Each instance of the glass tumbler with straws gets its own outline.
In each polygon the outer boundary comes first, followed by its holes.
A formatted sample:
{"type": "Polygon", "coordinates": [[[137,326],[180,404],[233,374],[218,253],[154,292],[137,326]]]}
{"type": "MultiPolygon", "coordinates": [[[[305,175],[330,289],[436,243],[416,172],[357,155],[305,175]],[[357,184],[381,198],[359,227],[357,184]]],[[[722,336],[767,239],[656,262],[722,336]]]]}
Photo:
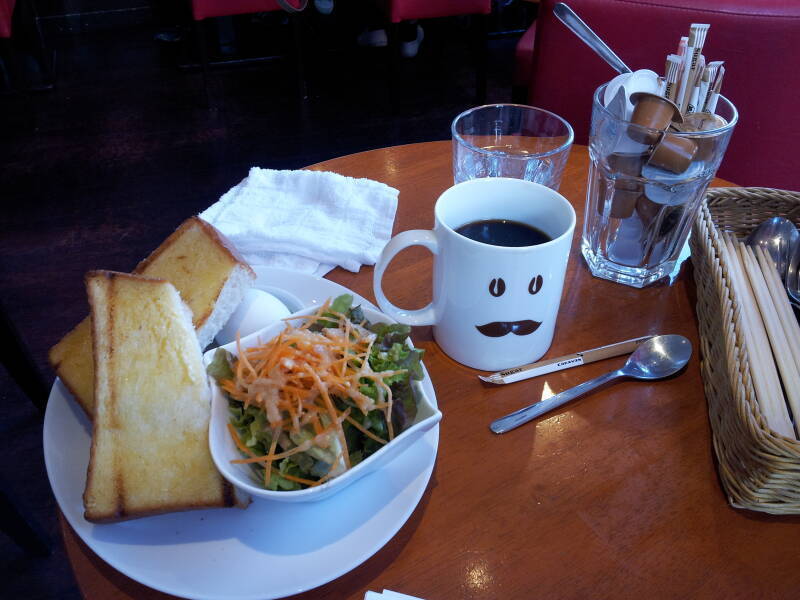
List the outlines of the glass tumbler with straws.
{"type": "Polygon", "coordinates": [[[622,119],[601,103],[605,88],[604,84],[594,93],[589,147],[590,165],[581,249],[591,271],[595,276],[640,288],[672,274],[675,269],[707,187],[712,180],[722,160],[738,118],[736,107],[721,95],[714,114],[700,113],[687,115],[678,130],[661,131],[639,126],[622,119]]]}

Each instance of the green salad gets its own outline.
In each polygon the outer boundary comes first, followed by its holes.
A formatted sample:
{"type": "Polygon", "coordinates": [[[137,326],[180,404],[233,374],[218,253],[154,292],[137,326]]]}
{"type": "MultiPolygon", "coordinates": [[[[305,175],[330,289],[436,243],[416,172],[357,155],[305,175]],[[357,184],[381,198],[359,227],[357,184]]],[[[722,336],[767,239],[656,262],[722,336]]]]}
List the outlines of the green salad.
{"type": "Polygon", "coordinates": [[[411,331],[408,325],[367,322],[360,306],[352,306],[352,295],[342,295],[327,303],[297,326],[287,326],[279,335],[264,344],[241,350],[238,357],[219,348],[207,370],[228,398],[231,418],[228,429],[243,458],[232,461],[251,465],[255,476],[265,488],[272,490],[296,490],[318,485],[345,472],[381,448],[414,422],[418,408],[410,380],[423,378],[421,359],[424,351],[411,348],[405,343],[411,331]]]}

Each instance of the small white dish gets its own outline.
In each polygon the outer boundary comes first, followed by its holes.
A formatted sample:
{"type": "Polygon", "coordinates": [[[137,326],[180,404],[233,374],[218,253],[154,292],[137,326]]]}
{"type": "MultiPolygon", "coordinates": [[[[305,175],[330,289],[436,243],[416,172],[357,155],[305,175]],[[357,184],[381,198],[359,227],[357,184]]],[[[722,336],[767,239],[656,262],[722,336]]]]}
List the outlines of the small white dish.
{"type": "MultiPolygon", "coordinates": [[[[291,314],[301,310],[308,305],[294,294],[289,291],[279,287],[265,285],[261,285],[259,280],[257,284],[257,288],[270,294],[276,298],[286,306],[291,314]]],[[[262,327],[266,325],[262,323],[262,327]]]]}
{"type": "MultiPolygon", "coordinates": [[[[412,380],[412,388],[418,404],[418,410],[414,423],[382,448],[354,467],[318,486],[295,491],[274,491],[265,489],[256,482],[252,469],[247,464],[235,464],[230,461],[243,458],[226,428],[230,418],[228,399],[213,378],[209,376],[212,393],[212,408],[209,429],[209,442],[212,458],[225,479],[242,491],[254,497],[284,502],[311,502],[330,497],[367,474],[379,469],[402,453],[441,420],[442,414],[429,398],[420,382],[412,380]]],[[[266,342],[276,336],[285,326],[285,322],[281,321],[270,325],[240,340],[241,348],[246,348],[266,342]]],[[[395,322],[387,316],[362,304],[365,317],[371,322],[395,322]]],[[[237,346],[235,341],[220,347],[237,356],[237,346]]],[[[297,312],[292,316],[301,316],[314,313],[319,307],[314,306],[297,312]]],[[[216,348],[204,353],[204,363],[206,367],[213,359],[216,348]]],[[[300,319],[294,322],[289,319],[289,324],[300,324],[300,319]]]]}
{"type": "Polygon", "coordinates": [[[244,297],[215,338],[216,344],[223,345],[235,341],[237,333],[243,337],[255,332],[270,324],[277,322],[295,312],[291,310],[276,296],[266,291],[256,288],[251,288],[246,293],[244,297]]]}

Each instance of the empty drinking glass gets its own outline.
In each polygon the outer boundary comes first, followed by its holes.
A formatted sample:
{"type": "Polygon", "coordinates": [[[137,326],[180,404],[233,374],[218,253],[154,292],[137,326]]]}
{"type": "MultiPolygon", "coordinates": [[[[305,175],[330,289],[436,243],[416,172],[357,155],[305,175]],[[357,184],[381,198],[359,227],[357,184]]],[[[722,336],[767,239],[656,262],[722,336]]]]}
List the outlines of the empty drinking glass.
{"type": "Polygon", "coordinates": [[[557,191],[573,140],[573,130],[567,122],[556,114],[539,108],[515,104],[497,104],[476,107],[463,112],[455,118],[451,126],[453,146],[453,167],[455,183],[482,177],[505,177],[522,179],[542,184],[557,191]]]}

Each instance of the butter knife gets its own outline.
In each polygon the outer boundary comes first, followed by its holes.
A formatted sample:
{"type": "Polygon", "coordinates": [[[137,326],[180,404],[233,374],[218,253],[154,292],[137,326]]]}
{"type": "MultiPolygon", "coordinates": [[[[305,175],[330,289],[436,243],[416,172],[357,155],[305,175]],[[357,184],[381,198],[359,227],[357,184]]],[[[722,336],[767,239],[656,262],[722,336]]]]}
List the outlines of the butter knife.
{"type": "Polygon", "coordinates": [[[496,384],[506,384],[590,363],[609,358],[632,353],[641,344],[654,335],[649,335],[632,339],[564,356],[520,366],[491,374],[487,376],[477,376],[483,381],[496,384]]]}

